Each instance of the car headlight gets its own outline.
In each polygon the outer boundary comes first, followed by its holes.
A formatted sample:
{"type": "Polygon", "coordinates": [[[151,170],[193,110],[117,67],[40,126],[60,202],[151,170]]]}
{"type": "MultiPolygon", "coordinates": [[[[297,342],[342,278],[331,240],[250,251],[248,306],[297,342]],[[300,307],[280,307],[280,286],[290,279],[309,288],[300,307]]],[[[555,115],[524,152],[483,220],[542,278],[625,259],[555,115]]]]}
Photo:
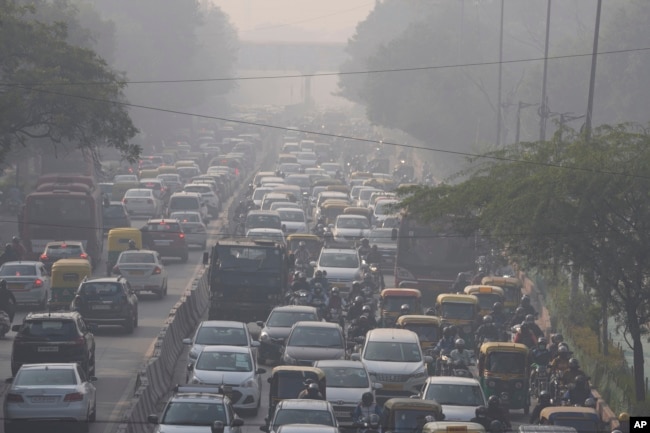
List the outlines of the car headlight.
{"type": "Polygon", "coordinates": [[[192,384],[202,384],[202,382],[196,377],[194,375],[191,381],[192,384]]]}
{"type": "Polygon", "coordinates": [[[243,382],[240,386],[244,388],[250,388],[254,387],[256,383],[254,379],[255,378],[249,378],[249,379],[243,382]]]}
{"type": "Polygon", "coordinates": [[[196,360],[197,359],[200,352],[201,351],[195,348],[192,348],[189,353],[189,359],[194,360],[196,360]]]}
{"type": "Polygon", "coordinates": [[[267,332],[261,332],[260,337],[260,341],[267,342],[271,339],[270,338],[267,332]]]}

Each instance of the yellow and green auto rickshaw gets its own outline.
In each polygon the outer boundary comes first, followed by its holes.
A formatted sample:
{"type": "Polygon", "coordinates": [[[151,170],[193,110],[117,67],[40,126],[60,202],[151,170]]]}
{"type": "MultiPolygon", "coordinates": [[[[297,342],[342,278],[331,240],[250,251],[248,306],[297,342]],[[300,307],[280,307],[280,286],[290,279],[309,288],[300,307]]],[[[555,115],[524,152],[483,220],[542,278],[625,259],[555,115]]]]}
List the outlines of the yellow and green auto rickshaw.
{"type": "Polygon", "coordinates": [[[486,431],[483,425],[478,423],[458,421],[436,421],[425,424],[422,430],[422,433],[485,433],[486,431]]]}
{"type": "Polygon", "coordinates": [[[319,368],[306,366],[276,366],[271,372],[270,376],[267,380],[269,384],[269,420],[273,415],[278,402],[284,399],[295,399],[306,386],[305,384],[308,379],[318,384],[321,394],[326,398],[326,377],[324,371],[319,368]]]}
{"type": "Polygon", "coordinates": [[[139,172],[139,176],[138,174],[139,179],[156,179],[160,172],[158,168],[154,169],[149,168],[145,169],[141,169],[139,172]]]}
{"type": "Polygon", "coordinates": [[[574,428],[578,433],[609,432],[595,409],[587,407],[563,406],[561,407],[547,407],[540,412],[540,425],[549,425],[569,427],[574,428]]]}
{"type": "Polygon", "coordinates": [[[465,294],[477,296],[479,308],[479,315],[484,316],[492,312],[494,303],[499,302],[504,303],[504,291],[501,287],[489,285],[471,285],[465,287],[464,292],[465,294]]]}
{"type": "Polygon", "coordinates": [[[91,263],[87,260],[78,258],[74,259],[68,258],[57,260],[53,263],[51,271],[51,280],[50,299],[49,306],[51,310],[56,310],[61,309],[65,310],[69,309],[71,303],[81,282],[87,277],[92,275],[91,263]]]}
{"type": "MultiPolygon", "coordinates": [[[[435,359],[436,357],[433,350],[436,344],[442,336],[442,320],[440,317],[427,315],[417,315],[403,315],[398,318],[396,322],[396,327],[413,331],[418,335],[421,348],[424,354],[430,356],[435,359]]],[[[435,362],[426,365],[430,375],[433,375],[435,370],[435,362]]]]}
{"type": "Polygon", "coordinates": [[[504,290],[504,312],[509,315],[513,314],[521,299],[522,295],[522,282],[518,278],[510,277],[487,276],[482,279],[481,284],[486,285],[498,286],[504,290]]]}
{"type": "Polygon", "coordinates": [[[477,327],[478,319],[478,299],[475,295],[445,293],[438,295],[436,302],[436,309],[437,315],[441,317],[444,325],[453,325],[457,328],[458,336],[464,339],[467,347],[475,347],[475,341],[474,333],[477,327]]]}
{"type": "Polygon", "coordinates": [[[426,416],[430,416],[439,421],[444,420],[444,416],[442,406],[434,400],[427,400],[408,398],[391,398],[384,403],[381,419],[381,431],[386,432],[419,432],[427,422],[426,416]]]}
{"type": "Polygon", "coordinates": [[[381,291],[380,296],[380,326],[385,327],[393,327],[401,314],[401,309],[402,305],[408,305],[410,310],[410,314],[422,315],[421,293],[418,289],[404,288],[386,288],[381,291]]]}
{"type": "Polygon", "coordinates": [[[348,202],[341,200],[333,199],[329,199],[324,201],[320,207],[320,214],[325,220],[325,225],[334,224],[336,219],[339,215],[343,214],[345,209],[350,206],[348,202]]]}
{"type": "Polygon", "coordinates": [[[139,228],[129,227],[123,228],[115,228],[110,230],[107,237],[108,243],[107,271],[107,275],[110,276],[119,256],[121,252],[127,250],[129,247],[129,241],[133,240],[137,249],[142,249],[142,233],[139,228]]]}
{"type": "Polygon", "coordinates": [[[529,373],[530,360],[528,347],[523,344],[507,342],[488,342],[481,345],[478,357],[478,369],[479,379],[486,398],[494,395],[498,396],[502,401],[506,401],[508,409],[523,409],[525,415],[529,413],[530,404],[529,383],[529,373]]]}

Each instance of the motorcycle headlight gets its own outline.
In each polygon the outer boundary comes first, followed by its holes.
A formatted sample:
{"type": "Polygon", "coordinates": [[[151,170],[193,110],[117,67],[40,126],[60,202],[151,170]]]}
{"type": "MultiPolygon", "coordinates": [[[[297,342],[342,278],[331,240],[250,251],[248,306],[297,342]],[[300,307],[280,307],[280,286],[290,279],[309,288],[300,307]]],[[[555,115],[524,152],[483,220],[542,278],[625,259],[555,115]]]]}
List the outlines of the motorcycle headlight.
{"type": "Polygon", "coordinates": [[[254,379],[255,378],[249,378],[249,379],[243,382],[240,386],[244,388],[250,388],[254,387],[256,383],[254,379]]]}
{"type": "Polygon", "coordinates": [[[271,339],[270,338],[267,332],[262,332],[260,335],[260,341],[267,342],[271,339]]]}

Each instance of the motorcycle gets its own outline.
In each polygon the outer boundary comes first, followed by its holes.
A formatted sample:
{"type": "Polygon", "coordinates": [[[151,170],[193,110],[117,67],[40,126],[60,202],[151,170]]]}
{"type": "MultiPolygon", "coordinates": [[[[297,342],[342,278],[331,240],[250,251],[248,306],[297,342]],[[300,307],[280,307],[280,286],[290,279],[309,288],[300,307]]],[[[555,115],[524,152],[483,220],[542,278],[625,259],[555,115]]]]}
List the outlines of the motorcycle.
{"type": "Polygon", "coordinates": [[[234,231],[234,234],[240,236],[245,236],[245,222],[247,214],[242,213],[235,217],[234,222],[236,223],[234,231]]]}
{"type": "Polygon", "coordinates": [[[530,391],[530,395],[538,399],[540,392],[549,390],[549,386],[548,365],[543,365],[535,364],[532,371],[531,376],[530,385],[531,383],[530,391]]]}
{"type": "Polygon", "coordinates": [[[370,420],[367,416],[362,419],[358,420],[354,422],[354,426],[357,427],[357,433],[380,433],[380,429],[376,428],[373,428],[370,424],[370,420]]]}
{"type": "Polygon", "coordinates": [[[298,290],[300,291],[293,292],[293,293],[291,297],[291,304],[293,305],[308,306],[310,305],[310,297],[308,291],[304,290],[298,290]]]}
{"type": "Polygon", "coordinates": [[[469,369],[469,366],[465,365],[465,363],[461,361],[456,361],[452,360],[450,356],[445,354],[441,354],[441,359],[443,375],[448,376],[463,377],[468,378],[472,378],[473,376],[469,369]]]}
{"type": "Polygon", "coordinates": [[[11,327],[11,320],[8,313],[2,310],[0,310],[0,338],[4,338],[5,335],[10,331],[11,327]]]}
{"type": "Polygon", "coordinates": [[[371,281],[374,287],[379,291],[385,287],[382,274],[378,264],[374,263],[371,263],[368,268],[368,272],[371,277],[371,281]]]}
{"type": "Polygon", "coordinates": [[[309,304],[313,307],[317,309],[319,316],[319,317],[323,318],[326,316],[327,310],[327,305],[325,304],[325,300],[322,298],[313,298],[309,304]]]}
{"type": "Polygon", "coordinates": [[[332,323],[336,323],[339,324],[343,329],[345,321],[343,311],[339,308],[330,308],[328,314],[327,321],[332,323]]]}

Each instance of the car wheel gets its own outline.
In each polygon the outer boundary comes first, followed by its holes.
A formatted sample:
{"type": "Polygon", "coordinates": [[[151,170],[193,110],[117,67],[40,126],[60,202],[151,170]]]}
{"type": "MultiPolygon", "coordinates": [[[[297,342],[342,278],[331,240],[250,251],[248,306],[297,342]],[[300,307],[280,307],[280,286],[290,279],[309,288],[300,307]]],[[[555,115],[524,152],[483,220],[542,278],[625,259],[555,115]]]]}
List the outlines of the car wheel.
{"type": "Polygon", "coordinates": [[[133,316],[129,316],[126,320],[124,325],[124,329],[127,334],[132,334],[134,331],[135,325],[135,321],[133,316]]]}
{"type": "Polygon", "coordinates": [[[96,366],[94,353],[90,355],[90,357],[88,363],[87,375],[90,376],[95,376],[96,372],[96,366]]]}
{"type": "Polygon", "coordinates": [[[93,404],[93,407],[89,416],[88,419],[89,422],[95,422],[96,420],[97,415],[96,402],[96,398],[93,404]]]}
{"type": "Polygon", "coordinates": [[[188,253],[186,252],[179,258],[181,258],[181,262],[183,263],[187,263],[188,259],[188,253]]]}

